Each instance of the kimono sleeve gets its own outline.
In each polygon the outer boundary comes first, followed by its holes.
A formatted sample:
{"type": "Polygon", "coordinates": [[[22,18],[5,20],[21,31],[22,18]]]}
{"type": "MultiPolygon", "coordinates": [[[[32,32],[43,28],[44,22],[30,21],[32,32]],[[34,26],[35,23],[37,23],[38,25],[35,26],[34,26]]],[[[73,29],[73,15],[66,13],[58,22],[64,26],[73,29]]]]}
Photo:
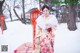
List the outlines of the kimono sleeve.
{"type": "Polygon", "coordinates": [[[39,16],[36,20],[37,25],[41,28],[44,29],[46,28],[45,24],[42,18],[42,16],[39,16]]]}
{"type": "Polygon", "coordinates": [[[58,26],[58,22],[57,18],[53,15],[51,16],[52,20],[51,18],[51,24],[54,25],[58,26]]]}

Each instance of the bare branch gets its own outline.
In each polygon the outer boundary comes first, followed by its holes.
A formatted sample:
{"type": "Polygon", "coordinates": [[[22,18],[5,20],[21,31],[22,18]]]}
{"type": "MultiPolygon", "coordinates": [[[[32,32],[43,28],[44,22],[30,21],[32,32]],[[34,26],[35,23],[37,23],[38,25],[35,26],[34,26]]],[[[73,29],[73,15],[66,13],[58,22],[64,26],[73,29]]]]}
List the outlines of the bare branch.
{"type": "Polygon", "coordinates": [[[16,16],[17,16],[20,21],[22,21],[16,11],[15,8],[13,10],[16,16]]]}

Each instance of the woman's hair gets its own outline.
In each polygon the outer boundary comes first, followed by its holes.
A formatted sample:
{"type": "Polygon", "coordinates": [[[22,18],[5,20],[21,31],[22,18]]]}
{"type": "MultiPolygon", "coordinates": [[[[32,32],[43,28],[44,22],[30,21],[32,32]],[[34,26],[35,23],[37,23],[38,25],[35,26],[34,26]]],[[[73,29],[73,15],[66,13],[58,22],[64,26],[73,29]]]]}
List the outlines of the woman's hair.
{"type": "Polygon", "coordinates": [[[50,8],[46,5],[45,4],[42,8],[42,12],[46,7],[49,11],[50,8]]]}

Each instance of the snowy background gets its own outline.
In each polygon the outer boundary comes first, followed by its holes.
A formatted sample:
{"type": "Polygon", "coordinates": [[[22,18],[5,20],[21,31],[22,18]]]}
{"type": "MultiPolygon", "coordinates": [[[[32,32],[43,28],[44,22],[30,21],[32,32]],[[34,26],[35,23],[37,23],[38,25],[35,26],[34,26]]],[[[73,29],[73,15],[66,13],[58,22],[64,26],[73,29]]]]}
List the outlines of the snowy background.
{"type": "MultiPolygon", "coordinates": [[[[16,48],[24,43],[29,42],[33,42],[33,31],[32,33],[33,29],[31,24],[25,24],[27,25],[20,23],[22,22],[18,21],[7,22],[10,21],[9,13],[6,8],[3,12],[6,18],[5,22],[6,20],[7,30],[4,31],[2,35],[1,26],[0,29],[0,53],[13,53],[16,48]],[[8,52],[1,52],[1,45],[8,45],[8,52]]],[[[59,24],[58,28],[57,29],[54,33],[55,33],[55,38],[54,51],[55,49],[54,53],[80,53],[80,22],[79,22],[77,23],[76,24],[78,29],[75,31],[69,31],[67,28],[67,24],[65,23],[59,24]]],[[[26,7],[25,5],[25,10],[26,12],[30,9],[34,7],[38,7],[39,6],[37,2],[36,4],[36,0],[35,2],[32,0],[33,1],[28,0],[31,1],[27,3],[27,0],[25,1],[26,3],[25,2],[26,7]]],[[[13,1],[15,0],[6,0],[6,2],[11,8],[12,15],[13,19],[16,19],[17,18],[14,13],[13,10],[13,1]]],[[[15,10],[17,11],[19,16],[21,16],[22,11],[20,10],[22,10],[21,5],[21,1],[20,0],[16,0],[16,7],[18,3],[19,5],[18,6],[20,7],[15,10]]]]}
{"type": "MultiPolygon", "coordinates": [[[[32,42],[34,40],[32,39],[33,37],[32,29],[33,31],[32,26],[31,24],[27,24],[25,25],[23,24],[19,21],[15,21],[13,22],[6,22],[7,26],[8,29],[3,32],[3,34],[2,34],[0,29],[0,46],[3,45],[8,45],[8,52],[1,52],[1,51],[0,49],[0,53],[13,53],[13,52],[16,48],[24,43],[28,42],[32,42]]],[[[80,23],[77,23],[77,25],[78,29],[75,31],[69,31],[67,28],[67,24],[66,23],[62,23],[62,25],[61,23],[55,32],[54,31],[55,35],[55,44],[54,45],[55,53],[80,53],[80,23]]],[[[1,50],[1,46],[0,48],[1,50]]]]}
{"type": "MultiPolygon", "coordinates": [[[[2,35],[1,30],[0,30],[0,47],[1,45],[8,45],[8,52],[4,52],[4,53],[13,53],[14,50],[17,48],[18,46],[22,45],[23,43],[26,43],[26,42],[32,42],[33,40],[32,40],[33,36],[32,36],[32,26],[31,25],[24,25],[24,24],[22,24],[20,21],[15,21],[15,22],[8,22],[6,24],[7,25],[7,30],[4,31],[2,35]]],[[[3,53],[3,52],[1,52],[1,50],[0,50],[0,53],[3,53]]],[[[1,48],[0,48],[1,49],[1,48]]]]}

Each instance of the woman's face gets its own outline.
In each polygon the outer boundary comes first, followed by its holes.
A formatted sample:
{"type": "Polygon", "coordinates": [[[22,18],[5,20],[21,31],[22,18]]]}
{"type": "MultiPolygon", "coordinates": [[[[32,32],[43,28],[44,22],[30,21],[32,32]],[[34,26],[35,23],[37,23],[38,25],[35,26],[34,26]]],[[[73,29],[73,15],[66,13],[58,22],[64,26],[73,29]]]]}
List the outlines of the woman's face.
{"type": "Polygon", "coordinates": [[[46,16],[50,15],[49,14],[49,9],[45,8],[43,10],[43,14],[46,16]]]}

